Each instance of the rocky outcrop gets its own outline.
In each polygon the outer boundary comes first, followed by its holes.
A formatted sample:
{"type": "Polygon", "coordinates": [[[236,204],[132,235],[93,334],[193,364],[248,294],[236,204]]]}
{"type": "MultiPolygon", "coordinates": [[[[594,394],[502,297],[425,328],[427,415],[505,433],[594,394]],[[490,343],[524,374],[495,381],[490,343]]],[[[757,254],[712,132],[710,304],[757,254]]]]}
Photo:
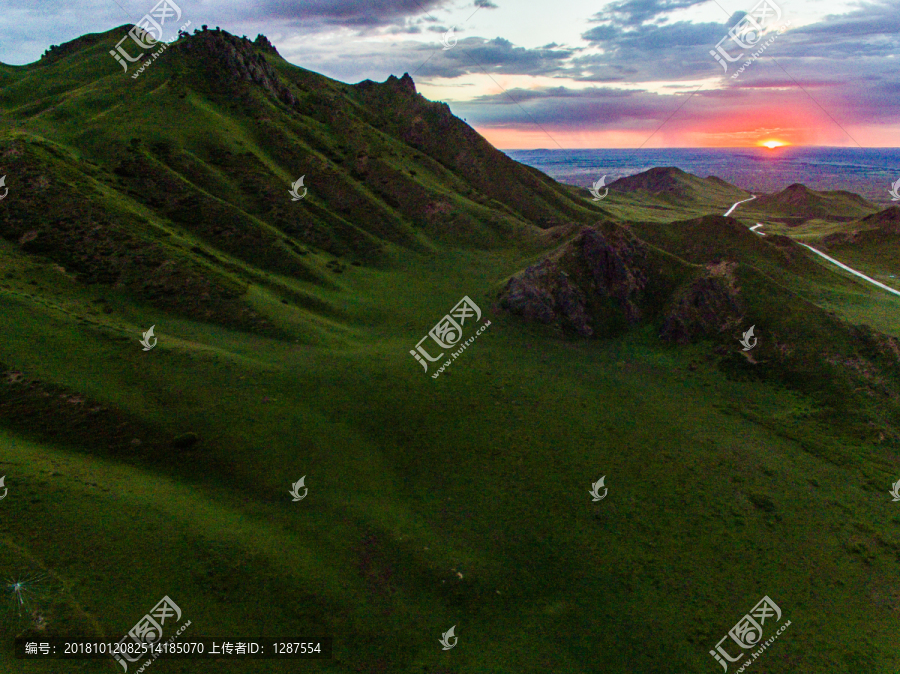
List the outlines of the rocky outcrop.
{"type": "Polygon", "coordinates": [[[743,316],[732,274],[734,266],[718,265],[708,269],[707,273],[695,279],[682,288],[673,298],[665,315],[659,335],[662,340],[678,343],[687,343],[697,338],[709,336],[727,331],[740,323],[743,316]]]}
{"type": "MultiPolygon", "coordinates": [[[[293,106],[298,102],[296,96],[281,80],[272,66],[258,53],[254,43],[247,38],[239,38],[224,31],[204,29],[177,43],[175,47],[187,53],[210,62],[211,70],[227,81],[240,81],[256,83],[283,103],[293,106]]],[[[262,46],[262,50],[277,53],[264,36],[257,36],[256,44],[262,46]]]]}
{"type": "Polygon", "coordinates": [[[665,258],[653,253],[653,249],[623,227],[608,223],[595,228],[586,228],[572,241],[556,252],[510,279],[499,296],[499,307],[515,315],[544,324],[555,324],[564,330],[586,337],[610,334],[648,320],[659,321],[659,337],[665,341],[683,343],[722,333],[742,323],[744,314],[734,276],[736,263],[723,262],[699,267],[685,264],[678,272],[666,267],[665,258]]]}
{"type": "Polygon", "coordinates": [[[278,56],[281,56],[276,49],[268,39],[267,37],[259,33],[257,37],[254,41],[253,44],[258,48],[265,52],[278,56]]]}
{"type": "Polygon", "coordinates": [[[589,229],[584,231],[576,244],[580,250],[580,256],[592,281],[591,290],[601,296],[613,299],[622,311],[630,324],[636,324],[641,318],[642,314],[639,304],[639,298],[648,281],[647,269],[646,248],[620,228],[607,228],[604,233],[589,229]]]}
{"type": "Polygon", "coordinates": [[[557,322],[563,327],[573,330],[578,334],[586,337],[595,334],[586,310],[586,299],[583,291],[571,282],[567,273],[559,268],[558,264],[550,260],[545,260],[529,268],[509,281],[500,300],[501,308],[513,314],[545,324],[557,322]]]}
{"type": "Polygon", "coordinates": [[[391,74],[384,83],[378,83],[368,79],[355,84],[354,87],[361,92],[366,93],[377,91],[381,92],[398,93],[408,95],[415,95],[418,93],[413,79],[408,73],[404,73],[403,77],[399,78],[391,74]]]}
{"type": "Polygon", "coordinates": [[[601,229],[585,228],[576,239],[555,254],[528,268],[511,279],[501,293],[499,304],[501,308],[515,315],[546,324],[555,323],[582,336],[594,336],[600,304],[612,304],[628,324],[636,324],[642,317],[640,299],[648,280],[646,248],[625,230],[614,226],[608,226],[601,229]]]}

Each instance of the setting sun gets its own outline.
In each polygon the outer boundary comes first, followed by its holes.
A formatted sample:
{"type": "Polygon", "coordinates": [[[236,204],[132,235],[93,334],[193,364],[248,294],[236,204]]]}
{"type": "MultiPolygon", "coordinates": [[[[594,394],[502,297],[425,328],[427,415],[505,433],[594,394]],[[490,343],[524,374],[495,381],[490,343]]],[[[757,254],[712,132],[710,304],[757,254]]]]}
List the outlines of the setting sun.
{"type": "Polygon", "coordinates": [[[759,144],[770,149],[772,149],[788,145],[788,143],[776,140],[768,140],[759,144]]]}

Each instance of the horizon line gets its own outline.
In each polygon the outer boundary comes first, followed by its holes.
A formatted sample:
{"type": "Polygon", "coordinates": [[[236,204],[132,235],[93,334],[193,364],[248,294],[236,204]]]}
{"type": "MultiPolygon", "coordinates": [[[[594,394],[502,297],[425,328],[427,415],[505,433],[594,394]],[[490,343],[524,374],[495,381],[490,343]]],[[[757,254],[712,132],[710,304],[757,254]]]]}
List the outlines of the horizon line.
{"type": "Polygon", "coordinates": [[[576,150],[612,150],[635,151],[673,150],[680,149],[703,150],[714,150],[755,149],[773,152],[790,148],[800,148],[804,149],[811,148],[836,149],[866,150],[870,149],[889,150],[900,150],[900,146],[857,146],[849,145],[843,146],[821,145],[789,145],[772,149],[763,146],[749,145],[743,146],[682,146],[654,148],[604,147],[543,148],[503,148],[494,146],[497,150],[506,151],[541,151],[554,152],[576,150]]]}

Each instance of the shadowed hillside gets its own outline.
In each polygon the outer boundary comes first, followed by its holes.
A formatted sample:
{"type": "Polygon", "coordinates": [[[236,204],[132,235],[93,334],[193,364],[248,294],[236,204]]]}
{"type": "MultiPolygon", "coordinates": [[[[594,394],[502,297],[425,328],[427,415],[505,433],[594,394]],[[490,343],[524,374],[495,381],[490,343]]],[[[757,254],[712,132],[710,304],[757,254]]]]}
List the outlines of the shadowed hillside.
{"type": "Polygon", "coordinates": [[[821,242],[826,245],[838,245],[842,243],[875,243],[879,241],[888,242],[896,239],[900,233],[900,207],[892,206],[884,210],[858,220],[846,226],[846,233],[830,235],[821,242]]]}
{"type": "Polygon", "coordinates": [[[871,274],[878,280],[890,286],[900,289],[900,207],[892,206],[884,210],[843,226],[839,232],[826,235],[816,240],[816,245],[823,250],[871,274]]]}

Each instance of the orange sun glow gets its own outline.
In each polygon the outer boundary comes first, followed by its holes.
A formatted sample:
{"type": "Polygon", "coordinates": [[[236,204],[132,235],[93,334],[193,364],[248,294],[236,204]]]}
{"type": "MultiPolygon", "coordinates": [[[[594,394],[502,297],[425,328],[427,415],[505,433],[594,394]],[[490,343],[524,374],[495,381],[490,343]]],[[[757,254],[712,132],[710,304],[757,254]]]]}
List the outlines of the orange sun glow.
{"type": "Polygon", "coordinates": [[[774,149],[778,147],[786,146],[788,144],[782,141],[774,140],[769,140],[759,143],[759,144],[770,149],[774,149]]]}

